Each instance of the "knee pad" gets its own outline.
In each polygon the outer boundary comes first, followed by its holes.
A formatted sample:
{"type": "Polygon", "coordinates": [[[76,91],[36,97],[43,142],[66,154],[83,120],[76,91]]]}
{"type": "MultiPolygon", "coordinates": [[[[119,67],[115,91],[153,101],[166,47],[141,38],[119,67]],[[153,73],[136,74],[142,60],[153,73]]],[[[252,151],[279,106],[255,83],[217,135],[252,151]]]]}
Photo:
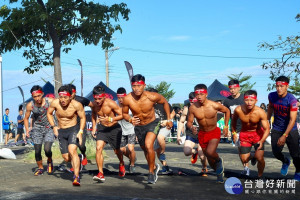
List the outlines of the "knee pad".
{"type": "Polygon", "coordinates": [[[159,160],[161,161],[165,161],[166,159],[166,157],[164,153],[159,155],[159,160]]]}

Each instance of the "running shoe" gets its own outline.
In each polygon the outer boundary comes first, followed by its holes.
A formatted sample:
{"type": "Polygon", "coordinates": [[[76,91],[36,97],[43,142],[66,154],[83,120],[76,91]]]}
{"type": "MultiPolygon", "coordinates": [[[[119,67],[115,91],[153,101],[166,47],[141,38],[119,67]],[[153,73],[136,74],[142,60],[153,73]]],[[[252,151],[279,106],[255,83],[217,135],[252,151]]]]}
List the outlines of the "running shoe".
{"type": "Polygon", "coordinates": [[[172,172],[169,168],[169,166],[162,166],[162,168],[161,173],[165,175],[171,174],[172,172]]]}
{"type": "Polygon", "coordinates": [[[247,167],[245,167],[243,171],[242,170],[241,174],[246,176],[250,176],[250,169],[247,167]]]}
{"type": "Polygon", "coordinates": [[[192,164],[195,164],[197,161],[198,157],[198,153],[194,153],[196,154],[192,154],[191,161],[192,164]]]}
{"type": "Polygon", "coordinates": [[[215,182],[220,183],[224,183],[224,178],[223,180],[224,173],[220,173],[222,174],[217,175],[217,181],[215,182]]]}
{"type": "Polygon", "coordinates": [[[300,182],[300,173],[298,172],[299,173],[295,173],[294,178],[295,181],[300,182]]]}
{"type": "Polygon", "coordinates": [[[152,173],[149,173],[148,176],[148,184],[155,184],[156,180],[155,182],[155,177],[153,176],[156,176],[152,173]]]}
{"type": "Polygon", "coordinates": [[[216,166],[216,174],[218,175],[224,172],[223,160],[221,157],[220,159],[216,164],[217,168],[216,166]]]}
{"type": "Polygon", "coordinates": [[[289,163],[283,163],[282,166],[281,171],[281,175],[286,176],[288,173],[289,166],[290,164],[290,160],[287,158],[286,158],[288,162],[289,163]]]}
{"type": "Polygon", "coordinates": [[[80,177],[75,175],[73,177],[73,186],[80,186],[80,177]]]}
{"type": "Polygon", "coordinates": [[[154,176],[155,182],[156,182],[158,178],[158,174],[160,167],[161,166],[157,163],[155,164],[156,168],[154,170],[154,176]]]}
{"type": "Polygon", "coordinates": [[[124,162],[123,162],[122,166],[120,162],[119,167],[119,175],[120,177],[124,177],[126,172],[124,164],[124,162]]]}
{"type": "Polygon", "coordinates": [[[44,170],[40,168],[39,168],[35,171],[34,176],[44,175],[43,174],[43,172],[44,170]]]}
{"type": "Polygon", "coordinates": [[[93,178],[94,181],[103,182],[105,181],[105,177],[104,177],[103,173],[100,172],[95,176],[93,178]]]}
{"type": "Polygon", "coordinates": [[[52,159],[50,163],[47,159],[47,173],[49,174],[53,174],[53,162],[52,159]]]}
{"type": "Polygon", "coordinates": [[[130,164],[129,169],[129,173],[133,174],[134,172],[135,174],[135,166],[131,166],[130,164]]]}
{"type": "Polygon", "coordinates": [[[83,166],[87,165],[88,161],[85,155],[83,155],[83,159],[81,163],[83,166]]]}
{"type": "Polygon", "coordinates": [[[201,171],[200,175],[203,177],[207,177],[208,169],[207,168],[203,168],[201,171]]]}

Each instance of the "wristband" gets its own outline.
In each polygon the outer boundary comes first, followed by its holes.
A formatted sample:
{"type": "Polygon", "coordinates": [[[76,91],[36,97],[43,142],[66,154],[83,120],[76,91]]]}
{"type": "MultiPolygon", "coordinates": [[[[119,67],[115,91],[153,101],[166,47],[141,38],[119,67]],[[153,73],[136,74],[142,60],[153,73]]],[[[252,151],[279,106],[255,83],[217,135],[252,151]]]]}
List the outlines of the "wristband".
{"type": "Polygon", "coordinates": [[[227,129],[229,127],[225,125],[223,128],[227,129]]]}
{"type": "Polygon", "coordinates": [[[232,132],[232,135],[236,135],[237,133],[236,132],[232,132]]]}
{"type": "Polygon", "coordinates": [[[130,117],[129,122],[130,123],[132,123],[132,117],[130,117]]]}
{"type": "Polygon", "coordinates": [[[81,134],[83,134],[83,130],[81,128],[78,133],[81,134]]]}
{"type": "Polygon", "coordinates": [[[287,139],[288,135],[285,133],[282,135],[285,136],[287,139]]]}
{"type": "Polygon", "coordinates": [[[170,119],[168,120],[166,121],[168,122],[172,122],[172,120],[170,119]]]}
{"type": "Polygon", "coordinates": [[[113,122],[113,118],[112,117],[108,117],[108,121],[111,122],[113,122]]]}

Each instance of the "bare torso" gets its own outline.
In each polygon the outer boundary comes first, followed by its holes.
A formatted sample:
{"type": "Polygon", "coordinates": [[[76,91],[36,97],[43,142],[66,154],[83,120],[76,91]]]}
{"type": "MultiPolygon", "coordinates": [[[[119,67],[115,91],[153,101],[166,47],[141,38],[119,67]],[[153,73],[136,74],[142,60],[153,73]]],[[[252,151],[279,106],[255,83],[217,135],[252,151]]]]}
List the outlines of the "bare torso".
{"type": "MultiPolygon", "coordinates": [[[[115,106],[117,106],[117,105],[113,100],[106,98],[103,103],[101,106],[100,104],[100,106],[95,103],[93,105],[93,112],[95,112],[98,118],[103,117],[116,117],[117,115],[117,113],[115,111],[115,106]]],[[[113,126],[119,122],[116,120],[112,122],[103,121],[100,123],[104,126],[109,127],[113,126]]],[[[117,108],[120,109],[119,113],[120,112],[121,113],[121,108],[117,108]]]]}
{"type": "Polygon", "coordinates": [[[145,125],[155,120],[155,115],[154,104],[156,103],[153,99],[151,92],[146,91],[145,90],[139,99],[135,99],[131,93],[126,96],[126,101],[129,108],[132,112],[132,114],[140,119],[140,124],[138,125],[145,125]]]}
{"type": "Polygon", "coordinates": [[[261,111],[265,112],[262,109],[257,106],[253,107],[255,108],[249,112],[246,108],[245,105],[241,105],[243,106],[238,106],[235,111],[240,119],[242,123],[242,130],[240,131],[256,131],[256,130],[260,124],[261,116],[261,111]]]}
{"type": "Polygon", "coordinates": [[[217,114],[218,110],[216,108],[216,104],[218,104],[214,102],[209,100],[206,100],[206,103],[202,105],[199,104],[199,102],[194,103],[190,108],[191,110],[189,111],[193,112],[194,116],[197,120],[199,125],[200,130],[206,132],[210,131],[215,129],[217,125],[217,114]]]}
{"type": "Polygon", "coordinates": [[[53,102],[53,106],[55,109],[59,127],[63,129],[69,128],[75,126],[77,123],[77,115],[78,117],[77,110],[77,104],[81,104],[80,103],[74,100],[71,101],[68,106],[64,108],[60,105],[59,100],[60,99],[55,99],[53,102]]]}

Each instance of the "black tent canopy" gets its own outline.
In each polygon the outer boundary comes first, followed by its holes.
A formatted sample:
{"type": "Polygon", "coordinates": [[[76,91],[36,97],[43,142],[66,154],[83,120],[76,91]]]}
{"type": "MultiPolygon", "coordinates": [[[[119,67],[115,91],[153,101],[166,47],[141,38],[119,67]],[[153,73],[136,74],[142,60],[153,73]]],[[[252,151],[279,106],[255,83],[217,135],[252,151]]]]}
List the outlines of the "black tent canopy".
{"type": "Polygon", "coordinates": [[[219,100],[223,100],[227,98],[227,97],[231,95],[229,88],[220,83],[216,78],[215,80],[208,88],[208,94],[207,98],[210,100],[216,101],[219,100]]]}

